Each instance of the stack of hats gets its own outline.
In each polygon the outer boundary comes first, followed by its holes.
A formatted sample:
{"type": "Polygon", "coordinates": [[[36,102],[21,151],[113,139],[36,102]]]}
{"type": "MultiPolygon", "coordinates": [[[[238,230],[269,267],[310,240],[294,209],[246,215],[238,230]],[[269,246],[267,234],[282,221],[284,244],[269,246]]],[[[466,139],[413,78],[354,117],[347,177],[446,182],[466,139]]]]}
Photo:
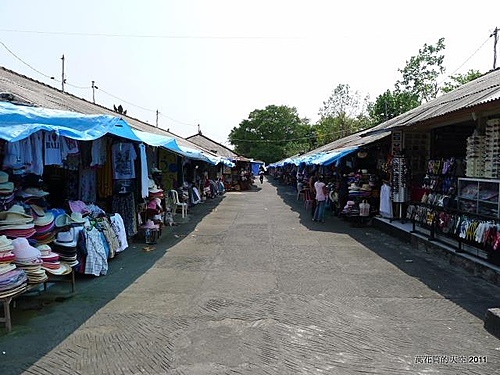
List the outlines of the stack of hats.
{"type": "Polygon", "coordinates": [[[15,196],[14,189],[14,183],[9,181],[9,176],[5,171],[0,171],[0,206],[6,209],[10,208],[13,204],[15,196]]]}
{"type": "Polygon", "coordinates": [[[34,228],[34,221],[32,216],[27,214],[22,206],[15,204],[10,207],[7,211],[0,212],[0,235],[4,235],[10,238],[17,238],[19,237],[28,238],[34,235],[36,232],[34,228]]]}
{"type": "Polygon", "coordinates": [[[164,196],[163,191],[164,193],[163,189],[159,188],[156,184],[154,180],[150,179],[149,178],[149,183],[148,188],[149,198],[163,198],[164,196]]]}
{"type": "Polygon", "coordinates": [[[42,267],[45,271],[55,275],[62,275],[67,274],[71,272],[71,268],[67,263],[60,262],[59,258],[59,254],[53,252],[50,246],[46,244],[37,246],[37,248],[41,253],[42,263],[42,267]]]}
{"type": "Polygon", "coordinates": [[[14,246],[13,253],[15,254],[15,258],[14,262],[18,268],[22,269],[26,272],[28,279],[28,284],[37,284],[42,283],[48,280],[48,277],[45,271],[42,267],[43,262],[42,260],[40,251],[34,247],[30,245],[26,238],[17,238],[12,241],[13,248],[14,246]]]}
{"type": "Polygon", "coordinates": [[[15,269],[0,275],[0,298],[6,298],[17,294],[26,290],[28,280],[27,275],[25,271],[21,269],[15,269]]]}
{"type": "Polygon", "coordinates": [[[54,234],[55,223],[54,214],[50,211],[45,212],[43,211],[43,215],[38,216],[42,213],[40,210],[37,214],[34,210],[35,214],[34,223],[36,232],[32,238],[37,244],[47,244],[53,241],[55,237],[54,234]]]}
{"type": "Polygon", "coordinates": [[[15,254],[11,252],[13,249],[12,240],[8,239],[4,234],[0,238],[0,275],[4,274],[17,268],[13,262],[15,259],[15,254]]]}
{"type": "Polygon", "coordinates": [[[55,240],[52,245],[53,251],[59,255],[59,260],[65,263],[71,267],[78,265],[77,254],[77,240],[75,237],[75,228],[71,228],[68,230],[58,232],[55,240]]]}

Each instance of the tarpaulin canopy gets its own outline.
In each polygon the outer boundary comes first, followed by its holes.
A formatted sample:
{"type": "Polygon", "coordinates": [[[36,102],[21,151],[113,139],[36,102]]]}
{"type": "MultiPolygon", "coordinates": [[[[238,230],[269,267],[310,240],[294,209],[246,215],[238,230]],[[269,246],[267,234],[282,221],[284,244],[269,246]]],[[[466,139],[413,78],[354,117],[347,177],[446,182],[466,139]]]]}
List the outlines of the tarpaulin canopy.
{"type": "Polygon", "coordinates": [[[221,157],[209,155],[201,150],[178,145],[176,138],[151,133],[131,128],[125,120],[119,117],[107,115],[88,115],[75,112],[28,106],[17,105],[0,101],[0,139],[12,142],[22,140],[39,131],[49,131],[68,138],[85,141],[95,140],[107,134],[111,134],[120,137],[154,146],[165,148],[173,152],[191,159],[200,160],[215,165],[222,163],[231,166],[235,166],[232,162],[221,157]]]}
{"type": "Polygon", "coordinates": [[[230,162],[230,161],[220,157],[207,154],[200,150],[183,146],[178,144],[175,138],[151,133],[135,129],[132,129],[133,132],[139,140],[151,146],[162,147],[187,158],[191,159],[204,161],[215,166],[221,162],[229,166],[234,166],[234,163],[230,162]]]}
{"type": "Polygon", "coordinates": [[[351,147],[327,152],[309,153],[311,154],[295,156],[287,158],[275,163],[270,164],[270,167],[281,167],[292,164],[296,166],[303,165],[322,165],[327,166],[332,164],[338,161],[343,157],[348,155],[358,149],[358,147],[351,147]]]}
{"type": "Polygon", "coordinates": [[[18,141],[28,137],[32,134],[41,130],[54,132],[61,136],[78,140],[93,140],[99,138],[108,133],[129,139],[139,141],[139,140],[130,127],[124,120],[119,117],[107,115],[87,115],[70,111],[57,110],[37,107],[23,106],[0,102],[0,138],[10,142],[18,141]]]}

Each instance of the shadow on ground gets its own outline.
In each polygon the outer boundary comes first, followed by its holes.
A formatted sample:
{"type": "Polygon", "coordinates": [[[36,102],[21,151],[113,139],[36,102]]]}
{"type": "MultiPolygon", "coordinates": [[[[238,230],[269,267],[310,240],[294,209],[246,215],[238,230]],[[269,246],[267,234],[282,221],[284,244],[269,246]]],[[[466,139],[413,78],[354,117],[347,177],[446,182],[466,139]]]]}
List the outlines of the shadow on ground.
{"type": "Polygon", "coordinates": [[[110,261],[107,275],[97,277],[85,275],[76,275],[76,293],[71,294],[70,284],[51,284],[45,292],[35,293],[31,292],[16,299],[11,305],[11,310],[13,329],[9,334],[3,325],[0,328],[0,375],[19,374],[22,369],[26,369],[55,347],[101,308],[114,298],[143,274],[174,245],[192,232],[198,223],[223,200],[225,196],[219,196],[191,208],[187,219],[182,219],[180,213],[174,216],[179,225],[165,228],[158,243],[148,249],[141,239],[129,242],[129,247],[110,261]]]}
{"type": "Polygon", "coordinates": [[[313,222],[311,210],[306,210],[303,201],[298,201],[295,186],[282,185],[276,180],[269,179],[270,183],[276,187],[278,194],[291,209],[299,214],[301,223],[311,230],[346,234],[379,256],[396,266],[406,274],[419,280],[428,287],[482,320],[489,308],[500,306],[500,287],[470,273],[464,269],[451,264],[442,258],[415,248],[408,242],[396,236],[390,235],[370,225],[361,226],[355,223],[349,222],[334,215],[330,209],[325,212],[325,223],[313,222]],[[396,246],[386,246],[390,243],[396,243],[396,246]]]}

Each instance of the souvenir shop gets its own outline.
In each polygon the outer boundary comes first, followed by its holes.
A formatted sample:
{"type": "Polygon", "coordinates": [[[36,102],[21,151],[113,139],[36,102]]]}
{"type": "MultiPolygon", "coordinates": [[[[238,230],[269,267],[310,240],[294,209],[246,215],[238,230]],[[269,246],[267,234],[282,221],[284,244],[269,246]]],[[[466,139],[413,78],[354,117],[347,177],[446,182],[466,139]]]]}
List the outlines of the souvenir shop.
{"type": "Polygon", "coordinates": [[[500,172],[499,152],[500,136],[500,118],[486,118],[481,121],[471,121],[432,129],[425,132],[392,132],[401,135],[402,151],[393,157],[392,163],[388,163],[388,169],[392,175],[392,190],[396,211],[392,213],[392,218],[412,222],[414,231],[423,233],[432,240],[441,241],[462,251],[487,260],[495,264],[500,265],[500,172]]]}

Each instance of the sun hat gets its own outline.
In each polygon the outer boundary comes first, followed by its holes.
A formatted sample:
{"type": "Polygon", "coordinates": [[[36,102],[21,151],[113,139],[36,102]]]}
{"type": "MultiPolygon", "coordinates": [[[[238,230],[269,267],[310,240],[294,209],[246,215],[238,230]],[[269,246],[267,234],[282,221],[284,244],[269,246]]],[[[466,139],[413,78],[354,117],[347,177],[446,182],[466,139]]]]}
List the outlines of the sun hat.
{"type": "Polygon", "coordinates": [[[68,214],[64,213],[65,214],[59,215],[57,216],[55,220],[55,226],[58,228],[60,228],[68,226],[72,224],[72,220],[70,216],[68,214]]]}
{"type": "Polygon", "coordinates": [[[71,199],[68,203],[69,206],[71,211],[74,212],[78,212],[83,214],[87,214],[91,212],[90,211],[86,204],[82,201],[81,200],[71,201],[71,199]]]}
{"type": "Polygon", "coordinates": [[[10,250],[13,248],[12,241],[12,240],[8,238],[4,235],[0,235],[0,251],[4,251],[8,249],[10,250]]]}
{"type": "Polygon", "coordinates": [[[45,214],[45,212],[43,208],[35,204],[30,204],[30,207],[33,212],[36,216],[44,216],[45,214]]]}
{"type": "Polygon", "coordinates": [[[29,229],[16,229],[0,230],[0,234],[3,234],[11,238],[17,238],[21,237],[25,238],[29,238],[36,234],[36,230],[33,228],[29,229]]]}
{"type": "Polygon", "coordinates": [[[70,265],[66,263],[59,263],[59,267],[55,268],[44,266],[45,262],[43,265],[42,263],[42,269],[43,269],[48,272],[55,275],[65,275],[71,273],[72,270],[70,265]]]}
{"type": "Polygon", "coordinates": [[[16,269],[17,267],[15,264],[11,263],[6,263],[5,265],[1,265],[0,263],[0,275],[2,275],[6,274],[6,273],[16,269]]]}
{"type": "Polygon", "coordinates": [[[158,193],[163,192],[163,189],[160,189],[155,183],[153,186],[148,189],[150,193],[158,193]]]}
{"type": "Polygon", "coordinates": [[[14,183],[12,182],[3,182],[5,183],[0,183],[0,193],[4,193],[2,194],[8,193],[12,193],[14,190],[14,183]]]}
{"type": "Polygon", "coordinates": [[[24,189],[23,188],[22,194],[25,196],[30,197],[28,196],[43,197],[49,195],[49,192],[47,192],[35,187],[29,187],[24,189]]]}
{"type": "Polygon", "coordinates": [[[54,215],[52,212],[48,211],[42,216],[37,216],[34,220],[35,227],[36,226],[46,226],[51,224],[54,220],[54,215]]]}
{"type": "Polygon", "coordinates": [[[80,224],[82,224],[86,222],[86,219],[83,217],[82,213],[78,212],[72,212],[70,217],[73,223],[80,224]]]}
{"type": "Polygon", "coordinates": [[[66,247],[75,247],[77,243],[74,239],[74,235],[72,231],[62,231],[57,234],[56,239],[54,242],[57,246],[58,245],[66,247]]]}
{"type": "Polygon", "coordinates": [[[363,184],[361,188],[361,190],[366,191],[370,191],[372,190],[370,184],[363,184]]]}
{"type": "Polygon", "coordinates": [[[36,248],[30,245],[26,238],[21,237],[13,240],[12,243],[14,247],[12,251],[15,255],[17,260],[23,261],[24,260],[28,261],[42,257],[40,251],[36,248]]]}
{"type": "Polygon", "coordinates": [[[9,177],[8,173],[4,172],[5,171],[0,171],[0,184],[4,183],[9,181],[9,177]]]}
{"type": "Polygon", "coordinates": [[[24,208],[20,205],[15,204],[6,211],[0,212],[0,224],[4,225],[9,224],[16,224],[32,222],[33,218],[25,212],[24,208]]]}
{"type": "Polygon", "coordinates": [[[149,219],[150,220],[147,220],[145,224],[140,227],[143,229],[158,229],[159,227],[156,223],[155,225],[153,221],[149,219]]]}

